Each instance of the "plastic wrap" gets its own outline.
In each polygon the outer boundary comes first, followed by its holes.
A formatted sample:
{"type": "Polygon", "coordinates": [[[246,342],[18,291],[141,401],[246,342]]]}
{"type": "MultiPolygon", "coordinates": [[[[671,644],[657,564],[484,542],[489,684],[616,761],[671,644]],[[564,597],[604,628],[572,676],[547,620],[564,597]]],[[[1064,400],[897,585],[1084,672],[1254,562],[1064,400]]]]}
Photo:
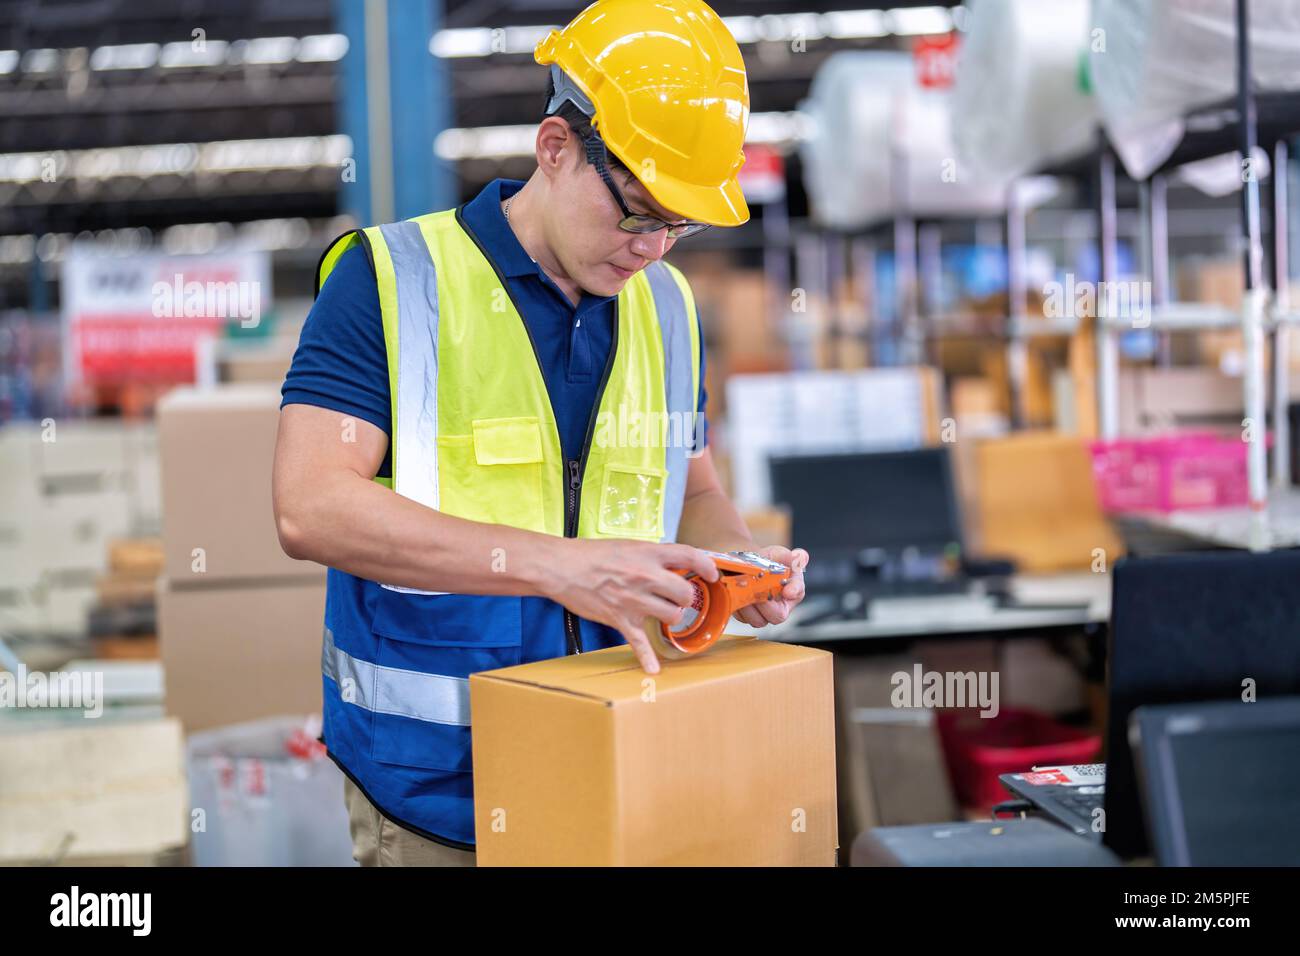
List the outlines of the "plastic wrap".
{"type": "Polygon", "coordinates": [[[202,827],[193,827],[192,845],[195,866],[354,866],[349,819],[344,800],[343,774],[314,741],[319,723],[305,730],[302,720],[286,716],[245,723],[193,734],[188,741],[188,776],[192,808],[202,811],[202,827]]]}
{"type": "Polygon", "coordinates": [[[952,96],[952,131],[959,158],[977,173],[988,175],[1015,175],[1029,173],[1089,151],[1096,145],[1100,116],[1087,84],[1090,0],[969,0],[966,30],[959,53],[952,96]]]}
{"type": "Polygon", "coordinates": [[[989,215],[1005,208],[1005,179],[978,179],[958,162],[950,131],[950,92],[919,87],[911,54],[873,51],[834,54],[817,72],[807,100],[799,106],[809,122],[802,148],[805,183],[817,221],[832,228],[857,229],[902,213],[918,216],[956,216],[989,215]]]}
{"type": "MultiPolygon", "coordinates": [[[[1092,82],[1105,129],[1130,176],[1144,180],[1170,156],[1185,133],[1184,117],[1190,111],[1230,99],[1236,92],[1235,0],[1095,0],[1092,13],[1093,31],[1102,31],[1090,52],[1092,82]]],[[[1252,75],[1257,92],[1300,92],[1300,3],[1295,0],[1249,0],[1252,75]]]]}

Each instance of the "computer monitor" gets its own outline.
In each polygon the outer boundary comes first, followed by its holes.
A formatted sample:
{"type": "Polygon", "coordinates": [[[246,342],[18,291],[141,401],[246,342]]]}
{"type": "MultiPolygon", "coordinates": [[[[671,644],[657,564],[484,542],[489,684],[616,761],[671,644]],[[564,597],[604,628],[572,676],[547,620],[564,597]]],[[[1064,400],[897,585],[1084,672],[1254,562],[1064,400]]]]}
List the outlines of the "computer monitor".
{"type": "Polygon", "coordinates": [[[773,502],[791,508],[793,542],[811,554],[808,581],[811,591],[816,585],[813,565],[851,567],[859,554],[872,548],[893,556],[912,548],[926,555],[961,552],[962,536],[949,453],[945,446],[892,452],[776,457],[769,460],[773,502]]]}
{"type": "MultiPolygon", "coordinates": [[[[1123,858],[1145,855],[1148,850],[1128,733],[1129,717],[1138,706],[1240,699],[1248,692],[1263,700],[1300,693],[1300,550],[1263,553],[1236,551],[1174,554],[1116,562],[1112,577],[1112,609],[1107,658],[1108,697],[1104,842],[1123,858]]],[[[1230,764],[1220,768],[1230,774],[1230,764]]]]}
{"type": "Polygon", "coordinates": [[[1300,802],[1300,746],[1300,696],[1250,702],[1233,701],[1137,708],[1130,722],[1130,742],[1134,749],[1150,836],[1158,864],[1168,866],[1300,866],[1300,826],[1296,826],[1300,802]]]}

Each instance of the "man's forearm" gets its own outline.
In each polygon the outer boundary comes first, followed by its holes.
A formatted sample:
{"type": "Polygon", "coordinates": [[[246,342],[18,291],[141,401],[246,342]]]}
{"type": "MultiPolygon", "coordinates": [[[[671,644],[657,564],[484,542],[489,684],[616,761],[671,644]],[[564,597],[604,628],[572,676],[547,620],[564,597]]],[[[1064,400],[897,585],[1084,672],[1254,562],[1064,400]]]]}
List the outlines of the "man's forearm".
{"type": "Polygon", "coordinates": [[[691,496],[685,500],[677,536],[679,542],[706,549],[723,552],[753,548],[752,537],[744,521],[732,501],[723,491],[710,489],[691,496]]]}
{"type": "Polygon", "coordinates": [[[554,563],[561,538],[505,526],[476,522],[439,513],[354,473],[338,473],[321,479],[308,495],[278,494],[277,520],[281,541],[287,553],[378,582],[426,590],[479,594],[541,594],[547,567],[554,563]]]}

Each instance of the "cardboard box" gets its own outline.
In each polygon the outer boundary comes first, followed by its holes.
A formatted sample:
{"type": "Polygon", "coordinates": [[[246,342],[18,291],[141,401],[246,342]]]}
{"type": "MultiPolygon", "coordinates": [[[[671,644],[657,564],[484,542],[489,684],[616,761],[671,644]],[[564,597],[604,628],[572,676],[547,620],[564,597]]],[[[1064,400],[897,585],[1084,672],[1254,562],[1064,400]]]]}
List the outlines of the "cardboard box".
{"type": "Polygon", "coordinates": [[[1160,433],[1179,428],[1231,427],[1239,430],[1243,412],[1242,379],[1224,374],[1216,368],[1137,368],[1121,368],[1118,399],[1120,434],[1126,437],[1160,433]]]}
{"type": "Polygon", "coordinates": [[[176,720],[161,719],[136,722],[84,721],[72,727],[34,730],[14,729],[0,735],[0,849],[0,862],[53,863],[61,862],[100,863],[140,862],[185,844],[188,834],[189,813],[181,727],[176,720]]]}
{"type": "Polygon", "coordinates": [[[1092,569],[1098,548],[1104,551],[1106,568],[1124,553],[1123,543],[1100,509],[1094,482],[1090,452],[1080,438],[1053,432],[1025,432],[1003,438],[981,441],[976,449],[976,495],[979,536],[984,554],[1015,559],[1021,572],[1043,572],[1092,569]]]}
{"type": "Polygon", "coordinates": [[[227,382],[264,382],[280,386],[287,376],[297,344],[297,339],[275,337],[254,343],[226,343],[222,353],[219,357],[220,380],[227,382]]]}
{"type": "Polygon", "coordinates": [[[180,718],[189,732],[270,716],[309,714],[321,711],[322,683],[320,661],[326,584],[323,580],[265,585],[180,588],[163,580],[158,591],[158,620],[161,656],[165,673],[167,713],[180,718]]]}
{"type": "MultiPolygon", "coordinates": [[[[951,788],[932,710],[894,708],[891,698],[894,688],[891,676],[899,672],[910,673],[919,659],[930,670],[938,663],[953,664],[951,651],[946,661],[936,660],[941,657],[937,644],[932,648],[917,647],[918,654],[856,656],[838,653],[835,658],[840,804],[840,831],[844,845],[851,845],[858,835],[873,827],[938,822],[957,819],[958,808],[951,788]]],[[[963,665],[972,663],[963,657],[963,665]]]]}
{"type": "Polygon", "coordinates": [[[479,865],[835,865],[836,851],[832,656],[825,651],[729,636],[700,658],[666,663],[658,676],[645,675],[626,646],[471,675],[477,855],[479,865]]]}
{"type": "Polygon", "coordinates": [[[279,388],[268,384],[240,384],[207,389],[183,388],[172,391],[159,403],[158,416],[162,466],[165,573],[174,582],[204,584],[283,577],[324,576],[326,569],[311,562],[294,560],[284,554],[278,542],[271,501],[271,476],[279,413],[279,388]],[[195,571],[196,549],[201,549],[204,571],[195,571]]]}

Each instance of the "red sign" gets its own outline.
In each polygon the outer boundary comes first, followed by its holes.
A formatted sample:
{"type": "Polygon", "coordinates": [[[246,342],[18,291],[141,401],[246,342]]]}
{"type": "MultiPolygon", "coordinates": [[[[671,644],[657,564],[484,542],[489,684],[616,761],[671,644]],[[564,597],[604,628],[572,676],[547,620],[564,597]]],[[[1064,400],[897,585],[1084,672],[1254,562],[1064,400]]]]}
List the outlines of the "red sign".
{"type": "Polygon", "coordinates": [[[761,204],[778,201],[785,196],[785,170],[783,157],[775,148],[763,145],[746,145],[744,149],[745,161],[737,177],[747,202],[761,204]]]}
{"type": "Polygon", "coordinates": [[[153,252],[123,257],[106,255],[74,245],[64,260],[61,281],[66,338],[65,367],[69,384],[105,385],[194,381],[196,374],[196,350],[202,341],[220,336],[226,323],[238,322],[243,328],[255,328],[270,305],[269,261],[265,253],[243,251],[193,256],[171,256],[153,252]]]}
{"type": "Polygon", "coordinates": [[[945,34],[916,37],[913,48],[914,61],[916,65],[918,83],[921,87],[946,89],[953,85],[959,43],[957,32],[945,34]]]}

